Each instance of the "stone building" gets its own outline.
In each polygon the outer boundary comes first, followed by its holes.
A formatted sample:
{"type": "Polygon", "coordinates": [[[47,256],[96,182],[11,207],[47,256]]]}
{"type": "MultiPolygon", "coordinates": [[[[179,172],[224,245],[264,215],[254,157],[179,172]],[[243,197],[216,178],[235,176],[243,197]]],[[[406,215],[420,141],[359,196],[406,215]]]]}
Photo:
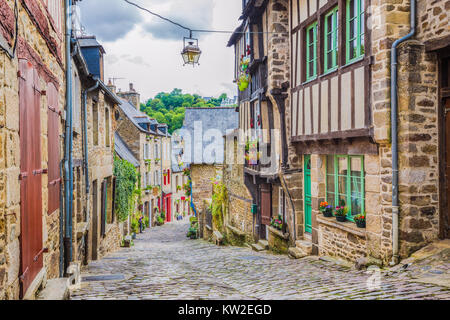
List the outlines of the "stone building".
{"type": "Polygon", "coordinates": [[[45,283],[46,279],[58,278],[63,272],[60,238],[61,224],[60,195],[61,185],[60,165],[62,158],[62,140],[60,136],[63,131],[65,100],[65,50],[63,17],[65,13],[60,1],[37,2],[31,1],[0,0],[0,190],[0,299],[33,298],[38,288],[45,283]],[[48,10],[50,3],[52,10],[48,10]]]}
{"type": "Polygon", "coordinates": [[[211,202],[212,194],[212,180],[217,178],[222,179],[224,166],[226,159],[224,153],[225,140],[224,136],[232,131],[236,130],[238,126],[238,115],[235,111],[234,107],[221,107],[217,108],[187,108],[183,127],[180,132],[184,142],[184,149],[183,162],[190,167],[190,176],[192,181],[191,200],[191,205],[199,220],[200,228],[200,235],[208,239],[212,229],[211,216],[206,210],[211,202]]]}
{"type": "Polygon", "coordinates": [[[86,159],[90,194],[86,205],[89,211],[85,216],[86,230],[78,229],[77,232],[84,234],[85,241],[84,256],[84,263],[101,258],[106,254],[119,248],[122,238],[122,232],[117,218],[114,213],[114,187],[115,183],[113,175],[114,155],[114,133],[117,127],[117,118],[118,106],[123,102],[104,83],[104,58],[105,51],[93,35],[77,39],[91,76],[90,90],[84,92],[87,96],[86,105],[86,116],[87,152],[86,159]]]}
{"type": "Polygon", "coordinates": [[[130,84],[130,91],[124,93],[120,91],[117,93],[122,99],[122,103],[120,106],[118,126],[116,133],[125,144],[139,164],[138,171],[141,179],[139,183],[142,191],[141,200],[142,203],[140,209],[143,214],[151,221],[155,221],[155,208],[157,207],[161,197],[160,192],[161,188],[159,164],[157,160],[159,157],[160,141],[164,135],[154,127],[152,128],[153,121],[144,113],[139,110],[140,106],[140,100],[139,95],[134,89],[132,84],[130,84]]]}
{"type": "Polygon", "coordinates": [[[288,247],[297,240],[297,216],[302,210],[301,166],[287,166],[288,145],[286,137],[287,120],[286,107],[289,102],[288,92],[290,76],[289,1],[243,1],[242,22],[230,39],[227,46],[235,46],[235,72],[236,82],[240,85],[247,75],[250,80],[248,87],[239,88],[239,139],[237,149],[238,164],[228,170],[236,177],[227,188],[241,190],[247,188],[248,192],[241,192],[238,211],[229,210],[233,220],[240,221],[236,227],[242,232],[251,232],[254,242],[261,242],[253,247],[258,251],[269,246],[273,250],[287,253],[288,247]],[[281,218],[283,226],[280,230],[271,226],[273,219],[281,218]],[[243,163],[243,175],[241,178],[239,163],[243,163]],[[246,223],[246,230],[242,229],[246,223]]]}
{"type": "Polygon", "coordinates": [[[446,180],[446,105],[448,101],[449,1],[340,0],[330,1],[293,0],[289,2],[291,56],[290,101],[287,105],[286,120],[289,145],[289,167],[303,167],[303,209],[297,216],[297,237],[311,244],[313,254],[334,256],[352,261],[362,258],[368,258],[384,264],[394,263],[440,237],[448,237],[448,184],[446,180]],[[337,222],[335,218],[325,218],[319,211],[319,204],[326,200],[333,206],[344,206],[348,209],[347,222],[337,222]],[[357,228],[353,221],[357,214],[366,214],[366,228],[357,228]],[[398,82],[390,83],[395,64],[394,59],[398,59],[398,82]],[[401,41],[391,59],[393,43],[411,32],[412,36],[401,41]],[[416,7],[417,15],[411,14],[414,24],[410,24],[411,6],[416,7]],[[396,180],[396,150],[398,150],[398,186],[396,180]],[[398,100],[390,96],[398,89],[398,100]],[[398,101],[398,112],[391,112],[398,101]],[[417,23],[417,29],[411,29],[417,23]]]}

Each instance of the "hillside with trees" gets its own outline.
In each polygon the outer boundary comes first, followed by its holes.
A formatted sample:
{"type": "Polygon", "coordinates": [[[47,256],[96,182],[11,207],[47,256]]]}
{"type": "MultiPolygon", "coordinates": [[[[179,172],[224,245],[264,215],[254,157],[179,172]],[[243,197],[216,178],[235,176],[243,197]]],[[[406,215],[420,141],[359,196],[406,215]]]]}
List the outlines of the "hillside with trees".
{"type": "Polygon", "coordinates": [[[181,89],[175,89],[170,93],[162,92],[157,94],[154,98],[149,99],[145,104],[141,104],[141,111],[146,113],[150,117],[157,120],[160,123],[166,123],[169,127],[169,133],[172,133],[183,126],[185,115],[185,109],[193,107],[204,107],[202,108],[216,107],[220,106],[223,100],[228,98],[227,94],[223,94],[217,98],[211,98],[208,102],[202,97],[196,94],[193,95],[189,94],[184,94],[181,89]]]}

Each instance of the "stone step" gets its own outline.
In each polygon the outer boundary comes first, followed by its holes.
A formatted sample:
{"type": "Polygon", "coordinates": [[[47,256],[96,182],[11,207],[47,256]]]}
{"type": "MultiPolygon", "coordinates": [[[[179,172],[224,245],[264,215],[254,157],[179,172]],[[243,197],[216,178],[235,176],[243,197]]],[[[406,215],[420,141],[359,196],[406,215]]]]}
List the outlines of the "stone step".
{"type": "Polygon", "coordinates": [[[290,247],[288,251],[289,256],[293,257],[295,259],[300,259],[305,257],[308,256],[307,254],[297,247],[290,247]]]}
{"type": "Polygon", "coordinates": [[[69,300],[70,296],[70,293],[68,285],[68,278],[58,278],[54,279],[48,280],[46,285],[44,289],[37,295],[37,300],[69,300]]]}
{"type": "Polygon", "coordinates": [[[264,248],[264,250],[268,250],[269,248],[269,244],[267,240],[259,240],[258,245],[264,248]]]}
{"type": "Polygon", "coordinates": [[[312,244],[310,241],[304,240],[299,240],[297,241],[296,242],[296,247],[300,249],[302,251],[307,255],[311,255],[312,253],[312,244]]]}
{"type": "Polygon", "coordinates": [[[260,252],[265,250],[264,247],[263,247],[258,244],[251,244],[252,249],[255,251],[260,252]]]}

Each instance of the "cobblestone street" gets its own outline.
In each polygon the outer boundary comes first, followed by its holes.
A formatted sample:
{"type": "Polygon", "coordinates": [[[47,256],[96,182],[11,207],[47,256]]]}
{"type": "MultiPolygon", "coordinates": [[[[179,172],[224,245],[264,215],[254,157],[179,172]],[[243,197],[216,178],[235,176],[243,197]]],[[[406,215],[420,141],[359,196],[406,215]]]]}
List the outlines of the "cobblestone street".
{"type": "Polygon", "coordinates": [[[350,270],[342,266],[312,257],[299,260],[293,260],[286,256],[275,255],[268,253],[257,253],[247,248],[221,247],[199,240],[190,240],[186,238],[187,222],[177,222],[149,230],[138,236],[134,247],[121,250],[89,265],[83,271],[82,289],[72,292],[72,300],[89,299],[267,299],[428,299],[450,299],[450,293],[448,288],[408,281],[406,274],[399,274],[395,277],[382,276],[380,290],[369,291],[367,281],[371,275],[363,271],[350,270]]]}

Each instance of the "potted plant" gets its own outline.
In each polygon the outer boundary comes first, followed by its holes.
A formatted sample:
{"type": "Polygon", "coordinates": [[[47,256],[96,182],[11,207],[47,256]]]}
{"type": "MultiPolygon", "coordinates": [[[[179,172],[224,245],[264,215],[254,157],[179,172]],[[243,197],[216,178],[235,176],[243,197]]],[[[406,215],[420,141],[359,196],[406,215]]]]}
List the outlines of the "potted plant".
{"type": "Polygon", "coordinates": [[[366,228],[366,217],[364,213],[363,213],[354,217],[354,220],[358,228],[366,228]]]}
{"type": "Polygon", "coordinates": [[[271,225],[273,227],[278,230],[282,230],[283,226],[282,218],[280,215],[276,218],[272,218],[271,225]]]}
{"type": "Polygon", "coordinates": [[[340,222],[346,222],[347,220],[348,208],[346,207],[340,206],[342,207],[337,206],[335,210],[335,216],[337,221],[340,222]]]}
{"type": "Polygon", "coordinates": [[[325,217],[329,217],[327,218],[333,217],[332,208],[332,206],[328,204],[328,202],[324,201],[326,202],[321,202],[320,205],[319,209],[320,211],[324,216],[325,217]]]}

